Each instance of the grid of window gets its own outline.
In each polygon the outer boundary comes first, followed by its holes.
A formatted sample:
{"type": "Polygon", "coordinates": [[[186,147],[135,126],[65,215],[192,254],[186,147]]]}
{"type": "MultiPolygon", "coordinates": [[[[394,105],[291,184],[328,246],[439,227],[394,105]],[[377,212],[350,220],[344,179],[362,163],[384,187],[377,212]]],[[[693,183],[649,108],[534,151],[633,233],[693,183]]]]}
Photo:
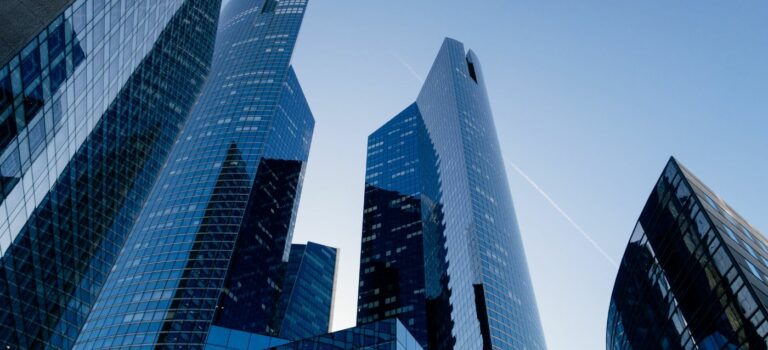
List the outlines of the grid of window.
{"type": "Polygon", "coordinates": [[[252,333],[216,326],[211,326],[209,332],[204,349],[207,350],[261,350],[288,343],[290,341],[280,338],[272,337],[260,334],[252,333]]]}
{"type": "Polygon", "coordinates": [[[749,280],[754,286],[756,294],[763,304],[768,304],[768,240],[706,186],[683,167],[679,167],[689,180],[692,189],[699,198],[705,198],[706,205],[702,205],[716,229],[722,234],[728,235],[729,239],[724,242],[733,256],[754,278],[749,280]]]}
{"type": "Polygon", "coordinates": [[[161,167],[207,76],[213,50],[213,41],[218,13],[217,4],[209,1],[136,1],[78,0],[64,10],[5,67],[0,68],[0,118],[3,130],[0,161],[2,190],[0,200],[0,346],[11,348],[71,348],[161,167]],[[190,31],[185,22],[196,22],[198,30],[190,31]]]}
{"type": "MultiPolygon", "coordinates": [[[[745,249],[731,227],[712,213],[734,212],[722,202],[713,200],[714,194],[689,172],[672,159],[667,166],[644,208],[625,252],[615,284],[608,315],[607,349],[700,349],[765,348],[768,337],[768,323],[766,319],[765,268],[758,268],[759,260],[745,249]]],[[[740,218],[729,224],[749,225],[740,218]]],[[[763,240],[762,236],[753,230],[749,236],[763,240]]]]}
{"type": "Polygon", "coordinates": [[[231,0],[222,12],[210,76],[149,197],[77,341],[76,349],[106,348],[201,347],[212,324],[229,328],[268,334],[274,333],[273,316],[281,264],[287,257],[314,121],[295,75],[289,65],[306,1],[259,1],[231,0]],[[277,9],[303,9],[279,14],[277,9]]]}
{"type": "Polygon", "coordinates": [[[458,349],[475,349],[484,346],[495,349],[544,349],[545,344],[521,239],[517,224],[508,184],[479,60],[472,51],[466,52],[462,44],[456,40],[446,39],[417,99],[425,124],[440,160],[438,170],[440,175],[445,225],[449,282],[453,318],[456,323],[453,331],[458,349]]]}
{"type": "Polygon", "coordinates": [[[466,53],[462,44],[454,39],[446,39],[415,103],[369,137],[363,236],[362,241],[358,322],[368,322],[390,316],[397,316],[423,345],[430,348],[489,349],[544,349],[545,345],[526,262],[479,62],[473,52],[466,53]]]}
{"type": "Polygon", "coordinates": [[[389,319],[367,324],[312,338],[302,340],[270,348],[272,350],[335,350],[358,349],[397,350],[421,350],[423,349],[416,340],[408,331],[402,323],[396,319],[391,318],[389,319]]]}
{"type": "Polygon", "coordinates": [[[363,221],[357,319],[360,324],[396,317],[402,321],[424,348],[440,343],[450,344],[453,340],[449,333],[433,332],[429,335],[429,330],[439,328],[450,329],[451,321],[448,313],[446,276],[443,265],[445,259],[440,221],[439,193],[435,155],[416,104],[412,104],[369,136],[363,221]]]}
{"type": "Polygon", "coordinates": [[[6,220],[0,220],[0,254],[6,250],[29,218],[31,210],[22,210],[25,205],[34,208],[42,202],[45,192],[49,191],[66,166],[109,107],[129,78],[156,42],[162,30],[184,1],[178,0],[159,2],[152,1],[90,0],[78,0],[73,3],[6,65],[0,68],[0,181],[0,215],[6,220]]]}
{"type": "Polygon", "coordinates": [[[333,300],[334,286],[337,263],[337,252],[335,248],[329,247],[311,242],[306,244],[292,244],[280,295],[278,317],[282,317],[279,330],[279,336],[284,339],[296,340],[327,333],[329,329],[333,300]]]}

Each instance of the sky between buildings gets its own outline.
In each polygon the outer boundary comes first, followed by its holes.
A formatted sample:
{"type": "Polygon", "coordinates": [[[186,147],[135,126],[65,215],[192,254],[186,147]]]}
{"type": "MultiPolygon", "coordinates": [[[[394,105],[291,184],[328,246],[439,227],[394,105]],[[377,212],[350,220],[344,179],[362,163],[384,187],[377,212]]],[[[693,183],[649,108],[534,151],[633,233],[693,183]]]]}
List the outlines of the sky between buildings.
{"type": "Polygon", "coordinates": [[[453,37],[478,53],[483,68],[531,272],[549,349],[604,349],[606,314],[617,268],[610,261],[619,261],[638,215],[669,156],[674,155],[759,230],[768,232],[765,200],[768,196],[768,43],[768,2],[632,1],[623,2],[597,1],[311,0],[293,62],[317,122],[295,232],[295,243],[310,240],[339,247],[341,255],[333,326],[335,330],[355,325],[355,318],[367,135],[413,101],[445,35],[453,37]],[[584,232],[574,227],[514,166],[540,187],[584,232]],[[582,235],[590,235],[599,249],[582,235]]]}

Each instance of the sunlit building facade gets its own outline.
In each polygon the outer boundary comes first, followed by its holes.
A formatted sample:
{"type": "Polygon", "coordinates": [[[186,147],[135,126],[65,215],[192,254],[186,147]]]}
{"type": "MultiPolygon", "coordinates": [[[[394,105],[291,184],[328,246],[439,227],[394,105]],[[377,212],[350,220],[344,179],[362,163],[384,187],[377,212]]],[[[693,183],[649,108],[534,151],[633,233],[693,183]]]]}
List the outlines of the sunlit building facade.
{"type": "Polygon", "coordinates": [[[34,2],[24,0],[4,3],[2,11],[12,29],[3,28],[3,39],[28,40],[17,53],[4,41],[0,71],[0,347],[4,349],[68,349],[72,347],[166,159],[201,90],[209,72],[220,5],[219,1],[188,0],[152,1],[93,0],[34,2]]]}
{"type": "Polygon", "coordinates": [[[446,38],[416,101],[369,136],[366,172],[357,321],[359,325],[396,316],[425,349],[544,349],[545,345],[527,265],[480,65],[477,56],[455,40],[446,38]]]}
{"type": "Polygon", "coordinates": [[[623,257],[616,280],[610,304],[607,326],[607,349],[703,349],[764,349],[768,348],[768,253],[768,240],[690,172],[675,160],[671,158],[656,184],[641,213],[623,257]]]}
{"type": "Polygon", "coordinates": [[[77,340],[75,349],[136,348],[202,348],[212,326],[266,335],[277,335],[277,308],[285,262],[288,261],[292,232],[314,125],[314,120],[290,62],[306,6],[305,0],[230,0],[221,13],[210,76],[164,167],[134,228],[77,340]]]}

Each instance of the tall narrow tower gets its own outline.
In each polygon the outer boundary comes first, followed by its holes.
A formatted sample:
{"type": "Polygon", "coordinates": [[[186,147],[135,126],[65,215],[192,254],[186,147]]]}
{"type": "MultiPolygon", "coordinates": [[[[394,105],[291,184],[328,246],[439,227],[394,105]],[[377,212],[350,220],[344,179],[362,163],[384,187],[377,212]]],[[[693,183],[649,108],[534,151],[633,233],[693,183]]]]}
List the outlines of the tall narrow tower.
{"type": "Polygon", "coordinates": [[[478,58],[472,51],[466,52],[460,42],[446,38],[416,102],[369,136],[358,306],[358,324],[397,316],[425,349],[545,349],[545,344],[502,157],[478,58]]]}
{"type": "Polygon", "coordinates": [[[306,0],[230,0],[221,15],[210,76],[143,210],[76,344],[77,349],[116,348],[128,344],[139,347],[202,347],[212,326],[264,334],[276,334],[277,308],[284,262],[288,260],[292,231],[314,124],[313,118],[290,62],[306,6],[306,0]]]}

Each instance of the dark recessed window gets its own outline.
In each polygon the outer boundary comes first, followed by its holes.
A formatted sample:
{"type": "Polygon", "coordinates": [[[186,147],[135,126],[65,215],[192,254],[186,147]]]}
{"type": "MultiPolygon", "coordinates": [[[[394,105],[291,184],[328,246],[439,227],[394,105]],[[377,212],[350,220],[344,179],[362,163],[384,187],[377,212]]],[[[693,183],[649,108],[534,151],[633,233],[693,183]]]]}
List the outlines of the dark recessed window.
{"type": "Polygon", "coordinates": [[[17,133],[15,120],[10,110],[7,112],[0,112],[0,151],[3,151],[17,133]]]}
{"type": "Polygon", "coordinates": [[[44,103],[42,91],[42,87],[39,83],[35,88],[31,89],[29,93],[25,95],[23,100],[25,116],[25,120],[28,124],[32,121],[37,113],[42,107],[44,103]]]}
{"type": "Polygon", "coordinates": [[[47,39],[50,60],[56,59],[55,58],[64,51],[65,41],[64,25],[63,23],[56,27],[55,29],[51,30],[47,39]]]}
{"type": "Polygon", "coordinates": [[[274,12],[275,9],[278,3],[278,1],[276,0],[266,0],[266,1],[262,10],[262,13],[269,13],[274,12]]]}
{"type": "Polygon", "coordinates": [[[467,64],[469,73],[471,78],[477,83],[477,77],[474,65],[468,58],[467,60],[467,64]]]}
{"type": "Polygon", "coordinates": [[[0,116],[5,112],[5,110],[11,107],[13,103],[13,94],[12,90],[11,85],[10,75],[6,75],[6,76],[0,79],[0,116]]]}

